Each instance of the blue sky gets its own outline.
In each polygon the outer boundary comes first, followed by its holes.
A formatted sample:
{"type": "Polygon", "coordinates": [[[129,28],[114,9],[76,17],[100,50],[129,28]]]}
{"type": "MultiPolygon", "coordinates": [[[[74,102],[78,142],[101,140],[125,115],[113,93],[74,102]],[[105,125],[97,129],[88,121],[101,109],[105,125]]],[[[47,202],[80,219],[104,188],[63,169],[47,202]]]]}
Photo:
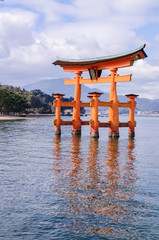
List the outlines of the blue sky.
{"type": "MultiPolygon", "coordinates": [[[[118,84],[118,94],[137,93],[142,97],[159,98],[159,0],[135,0],[131,1],[123,0],[47,0],[5,0],[0,2],[0,69],[1,77],[0,82],[4,84],[10,84],[19,86],[23,86],[36,81],[63,77],[68,78],[74,75],[71,73],[64,73],[61,67],[55,67],[52,63],[58,56],[66,58],[84,58],[105,56],[125,52],[137,48],[146,43],[145,51],[149,57],[143,60],[136,61],[133,67],[118,70],[120,74],[133,74],[132,82],[118,84]]],[[[109,86],[106,84],[98,86],[109,93],[109,86]]],[[[109,71],[104,71],[105,76],[109,75],[109,71]]]]}

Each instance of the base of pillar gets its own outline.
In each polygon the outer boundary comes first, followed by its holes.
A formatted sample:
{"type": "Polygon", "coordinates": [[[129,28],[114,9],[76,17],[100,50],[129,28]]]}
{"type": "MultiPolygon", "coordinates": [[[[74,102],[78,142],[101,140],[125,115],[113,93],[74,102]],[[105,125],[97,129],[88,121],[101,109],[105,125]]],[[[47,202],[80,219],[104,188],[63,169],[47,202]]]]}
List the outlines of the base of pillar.
{"type": "Polygon", "coordinates": [[[80,136],[81,134],[81,129],[76,130],[78,129],[72,129],[72,135],[80,136]]]}
{"type": "Polygon", "coordinates": [[[99,138],[99,132],[93,131],[91,131],[90,134],[91,137],[94,138],[99,138]]]}
{"type": "Polygon", "coordinates": [[[114,131],[110,131],[112,132],[109,132],[109,137],[112,138],[119,138],[119,132],[114,131]]]}
{"type": "Polygon", "coordinates": [[[129,131],[128,136],[128,137],[133,138],[135,137],[135,132],[133,131],[129,131]]]}
{"type": "Polygon", "coordinates": [[[55,135],[60,136],[61,134],[61,130],[55,130],[55,135]]]}

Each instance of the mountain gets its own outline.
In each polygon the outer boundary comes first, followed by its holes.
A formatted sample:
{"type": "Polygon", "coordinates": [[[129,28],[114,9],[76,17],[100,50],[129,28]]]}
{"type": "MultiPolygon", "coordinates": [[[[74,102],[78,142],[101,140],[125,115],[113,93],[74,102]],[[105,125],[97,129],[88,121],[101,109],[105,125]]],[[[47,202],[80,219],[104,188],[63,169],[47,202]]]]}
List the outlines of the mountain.
{"type": "Polygon", "coordinates": [[[153,100],[145,98],[137,98],[136,103],[137,101],[137,109],[141,111],[155,111],[159,112],[159,99],[157,99],[153,100]]]}
{"type": "MultiPolygon", "coordinates": [[[[60,93],[65,94],[65,97],[70,97],[70,96],[74,97],[74,95],[75,85],[64,85],[64,79],[60,78],[59,79],[45,80],[44,80],[34,83],[24,86],[25,89],[29,91],[36,89],[39,89],[44,92],[51,95],[51,94],[56,93],[60,93]]],[[[103,92],[96,88],[92,88],[94,89],[88,87],[84,85],[82,85],[81,88],[81,97],[82,101],[88,101],[88,99],[87,97],[89,92],[93,92],[96,91],[101,92],[103,92]]],[[[109,94],[107,93],[106,92],[103,99],[107,99],[105,100],[106,102],[109,98],[109,94]]]]}
{"type": "MultiPolygon", "coordinates": [[[[25,89],[29,91],[37,89],[39,89],[44,92],[51,95],[53,93],[60,93],[65,94],[65,98],[66,97],[74,96],[74,92],[75,86],[73,85],[64,85],[64,79],[62,78],[58,78],[60,79],[56,79],[44,80],[24,86],[25,89]]],[[[143,111],[159,111],[159,99],[151,100],[152,99],[142,98],[137,98],[137,109],[143,111]]],[[[102,91],[96,88],[90,88],[84,85],[82,85],[81,97],[82,101],[87,101],[88,103],[88,99],[87,97],[89,92],[93,92],[95,91],[102,92],[102,91]]],[[[109,94],[105,92],[101,95],[100,100],[103,101],[108,101],[109,99],[109,94]]],[[[129,100],[124,96],[119,95],[118,97],[119,101],[127,102],[129,100]]]]}

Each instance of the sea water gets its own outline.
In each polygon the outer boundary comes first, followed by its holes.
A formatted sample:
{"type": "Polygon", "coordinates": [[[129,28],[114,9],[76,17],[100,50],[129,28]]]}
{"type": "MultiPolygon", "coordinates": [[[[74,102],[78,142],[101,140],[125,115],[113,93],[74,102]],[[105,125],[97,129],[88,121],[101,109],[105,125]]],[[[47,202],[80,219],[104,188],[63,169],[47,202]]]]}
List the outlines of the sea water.
{"type": "MultiPolygon", "coordinates": [[[[128,138],[128,128],[120,128],[120,138],[117,140],[112,140],[108,138],[108,129],[102,127],[99,131],[99,140],[90,138],[90,131],[89,126],[82,126],[82,137],[73,137],[71,134],[71,126],[62,126],[62,133],[61,137],[55,137],[52,123],[53,117],[39,117],[16,121],[0,121],[0,239],[8,240],[13,239],[17,240],[22,239],[30,240],[37,239],[43,240],[58,239],[73,239],[143,239],[154,240],[159,239],[159,118],[155,117],[137,117],[136,135],[134,140],[128,138]]],[[[127,117],[120,117],[122,121],[128,121],[127,117]]],[[[107,121],[107,119],[101,118],[101,121],[107,121]]]]}

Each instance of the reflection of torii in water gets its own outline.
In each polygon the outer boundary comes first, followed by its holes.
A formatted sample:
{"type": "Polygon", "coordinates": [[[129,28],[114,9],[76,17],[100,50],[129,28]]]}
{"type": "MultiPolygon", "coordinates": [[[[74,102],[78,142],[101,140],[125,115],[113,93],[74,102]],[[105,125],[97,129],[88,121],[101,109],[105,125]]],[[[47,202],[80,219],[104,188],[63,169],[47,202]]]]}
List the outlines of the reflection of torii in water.
{"type": "MultiPolygon", "coordinates": [[[[89,227],[90,231],[104,237],[112,235],[118,237],[121,233],[124,238],[126,233],[125,229],[121,229],[119,234],[119,228],[116,228],[117,225],[127,223],[132,218],[127,201],[130,203],[133,199],[133,186],[136,179],[135,171],[133,163],[136,159],[134,153],[134,141],[130,139],[128,144],[124,151],[124,156],[127,154],[125,168],[124,166],[125,175],[122,175],[121,164],[119,158],[122,152],[119,147],[119,140],[108,140],[107,152],[105,150],[105,146],[99,146],[99,142],[95,139],[90,138],[89,150],[89,154],[85,157],[82,150],[82,141],[80,137],[79,138],[72,136],[72,144],[70,153],[71,161],[68,162],[67,167],[68,171],[59,171],[59,166],[61,157],[60,148],[62,144],[62,139],[55,140],[53,153],[54,157],[54,163],[53,170],[58,179],[57,184],[63,181],[59,179],[67,179],[68,186],[63,188],[68,190],[63,192],[63,195],[67,196],[67,204],[66,208],[67,214],[78,216],[88,215],[88,222],[90,215],[95,216],[100,216],[102,213],[102,218],[105,218],[104,222],[100,224],[98,223],[91,225],[91,221],[90,219],[89,227]],[[105,157],[106,161],[101,163],[101,152],[105,151],[105,157]]],[[[82,228],[85,232],[85,225],[79,222],[77,227],[82,228]]]]}

